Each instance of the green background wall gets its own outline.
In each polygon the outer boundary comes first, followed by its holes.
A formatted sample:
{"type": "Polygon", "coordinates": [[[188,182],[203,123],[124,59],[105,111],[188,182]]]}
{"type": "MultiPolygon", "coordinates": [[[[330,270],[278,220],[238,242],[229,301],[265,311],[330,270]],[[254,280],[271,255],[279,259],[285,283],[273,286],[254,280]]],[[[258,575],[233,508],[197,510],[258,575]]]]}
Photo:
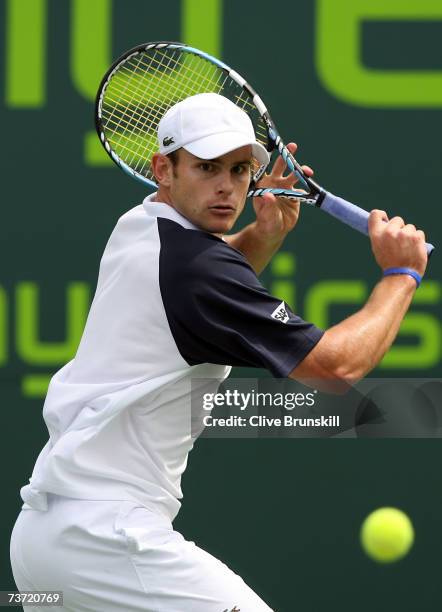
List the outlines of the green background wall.
{"type": "MultiPolygon", "coordinates": [[[[425,229],[429,240],[440,245],[442,217],[438,187],[441,166],[442,52],[442,3],[438,0],[299,0],[276,2],[228,0],[171,0],[161,3],[144,0],[0,0],[0,34],[4,42],[0,67],[3,220],[0,247],[0,351],[3,519],[0,531],[0,589],[13,588],[8,552],[10,531],[20,507],[19,488],[26,482],[48,433],[40,416],[48,378],[74,355],[94,289],[101,255],[117,217],[144,198],[145,190],[106,162],[93,133],[93,98],[100,77],[112,59],[131,46],[150,40],[183,40],[217,55],[247,77],[262,95],[283,135],[299,143],[299,159],[315,167],[317,179],[329,189],[368,208],[383,208],[425,229]]],[[[439,561],[442,551],[440,451],[439,440],[203,440],[197,443],[183,481],[184,503],[175,527],[239,572],[278,612],[337,610],[433,610],[442,603],[439,561]],[[358,530],[363,517],[378,505],[396,505],[407,511],[415,522],[417,540],[412,555],[393,567],[379,567],[364,557],[358,546],[358,530]]],[[[284,245],[284,254],[262,275],[266,287],[289,302],[299,314],[325,327],[351,313],[364,301],[379,275],[367,240],[319,212],[304,207],[298,228],[284,245]]],[[[436,251],[395,346],[374,374],[379,377],[441,377],[441,329],[442,273],[440,253],[436,251]]],[[[250,205],[241,224],[253,218],[250,205]]],[[[257,374],[251,371],[236,370],[235,376],[257,374]]]]}

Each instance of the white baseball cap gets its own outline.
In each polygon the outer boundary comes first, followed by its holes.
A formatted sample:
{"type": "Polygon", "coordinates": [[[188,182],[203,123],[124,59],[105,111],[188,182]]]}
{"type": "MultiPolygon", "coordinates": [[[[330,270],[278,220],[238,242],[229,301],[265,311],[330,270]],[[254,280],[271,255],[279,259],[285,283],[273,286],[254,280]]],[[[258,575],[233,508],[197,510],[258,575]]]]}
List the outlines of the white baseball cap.
{"type": "Polygon", "coordinates": [[[171,107],[160,120],[158,127],[159,152],[165,155],[182,147],[192,154],[202,159],[213,159],[246,145],[251,145],[253,155],[261,165],[269,162],[269,154],[263,145],[257,142],[252,122],[247,114],[224,96],[214,93],[204,93],[189,97],[171,107]]]}

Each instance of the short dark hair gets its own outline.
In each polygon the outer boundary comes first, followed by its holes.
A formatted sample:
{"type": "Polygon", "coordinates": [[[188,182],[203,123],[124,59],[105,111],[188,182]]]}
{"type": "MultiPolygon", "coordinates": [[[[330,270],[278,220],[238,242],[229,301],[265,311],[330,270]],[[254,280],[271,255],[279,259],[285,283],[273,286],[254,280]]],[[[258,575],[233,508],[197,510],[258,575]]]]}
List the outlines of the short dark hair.
{"type": "Polygon", "coordinates": [[[179,159],[179,150],[175,150],[166,155],[170,160],[173,166],[176,167],[178,163],[179,159]]]}

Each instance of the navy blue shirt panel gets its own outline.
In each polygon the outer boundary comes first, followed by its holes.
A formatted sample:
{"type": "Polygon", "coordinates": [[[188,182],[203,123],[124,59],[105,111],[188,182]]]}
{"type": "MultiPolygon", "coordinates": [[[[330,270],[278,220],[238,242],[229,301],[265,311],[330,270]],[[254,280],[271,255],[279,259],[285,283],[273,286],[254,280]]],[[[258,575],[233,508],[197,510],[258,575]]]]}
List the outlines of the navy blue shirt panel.
{"type": "Polygon", "coordinates": [[[242,254],[217,237],[205,232],[185,228],[169,219],[157,218],[161,245],[159,269],[160,288],[167,319],[179,352],[189,365],[209,363],[248,367],[258,367],[267,369],[275,376],[286,377],[312,349],[324,334],[321,330],[297,316],[286,306],[289,317],[286,323],[272,317],[282,301],[274,297],[264,288],[242,254]]]}

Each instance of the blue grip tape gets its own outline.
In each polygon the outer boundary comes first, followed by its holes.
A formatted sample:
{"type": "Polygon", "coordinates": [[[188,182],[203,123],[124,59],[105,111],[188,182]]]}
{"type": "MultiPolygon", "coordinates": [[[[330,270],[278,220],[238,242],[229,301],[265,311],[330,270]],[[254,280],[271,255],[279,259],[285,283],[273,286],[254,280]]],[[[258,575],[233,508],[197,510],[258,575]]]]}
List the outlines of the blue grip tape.
{"type": "MultiPolygon", "coordinates": [[[[363,209],[347,201],[328,192],[327,192],[325,197],[320,206],[321,209],[356,230],[368,236],[368,223],[369,213],[363,209]]],[[[432,244],[426,243],[426,248],[428,256],[430,256],[435,247],[432,244]]]]}

